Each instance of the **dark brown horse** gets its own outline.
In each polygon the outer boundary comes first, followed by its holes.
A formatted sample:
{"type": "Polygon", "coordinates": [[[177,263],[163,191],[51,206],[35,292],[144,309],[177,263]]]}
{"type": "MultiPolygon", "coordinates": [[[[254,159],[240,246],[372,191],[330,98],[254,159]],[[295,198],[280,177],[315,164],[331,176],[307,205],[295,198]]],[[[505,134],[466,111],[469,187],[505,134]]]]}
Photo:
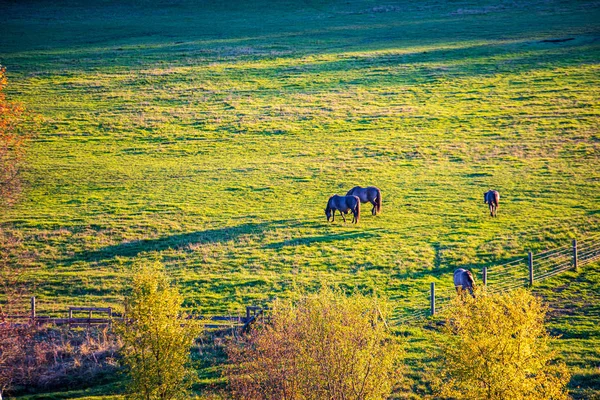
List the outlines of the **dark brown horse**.
{"type": "Polygon", "coordinates": [[[372,215],[376,215],[381,212],[381,202],[382,204],[381,191],[377,187],[371,186],[364,188],[357,186],[347,192],[347,196],[358,196],[362,204],[363,203],[370,202],[373,206],[372,211],[372,215]]]}
{"type": "Polygon", "coordinates": [[[475,298],[473,291],[475,284],[473,276],[471,272],[462,268],[454,270],[454,284],[458,294],[460,294],[467,289],[471,295],[475,298]]]}
{"type": "Polygon", "coordinates": [[[487,191],[489,192],[484,193],[484,203],[488,203],[490,211],[490,216],[494,217],[497,216],[497,211],[499,203],[500,196],[498,192],[499,191],[492,190],[487,191]]]}
{"type": "Polygon", "coordinates": [[[344,196],[334,195],[329,198],[325,212],[328,222],[331,217],[333,223],[335,216],[335,212],[337,209],[345,222],[346,222],[344,214],[347,214],[350,210],[353,214],[353,223],[358,223],[360,216],[360,199],[356,196],[344,196]]]}

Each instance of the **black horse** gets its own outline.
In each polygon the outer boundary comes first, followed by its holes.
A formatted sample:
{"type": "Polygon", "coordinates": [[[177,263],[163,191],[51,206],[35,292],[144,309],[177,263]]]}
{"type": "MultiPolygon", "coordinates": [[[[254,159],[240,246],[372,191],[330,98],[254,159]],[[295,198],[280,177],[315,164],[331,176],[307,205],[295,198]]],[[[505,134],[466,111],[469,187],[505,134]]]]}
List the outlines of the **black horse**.
{"type": "Polygon", "coordinates": [[[497,211],[499,204],[500,195],[499,195],[498,191],[492,190],[487,191],[489,192],[484,193],[484,203],[488,203],[490,211],[490,216],[494,217],[497,216],[497,211]]]}
{"type": "Polygon", "coordinates": [[[329,198],[325,212],[328,222],[332,217],[332,222],[334,221],[335,211],[338,210],[343,218],[344,222],[346,222],[344,214],[348,213],[350,210],[353,214],[353,223],[358,223],[360,216],[360,199],[356,196],[344,196],[334,195],[329,198]]]}
{"type": "Polygon", "coordinates": [[[347,192],[347,196],[358,196],[362,204],[363,203],[370,202],[373,206],[372,211],[372,215],[376,215],[381,212],[381,202],[382,204],[381,191],[377,187],[371,186],[365,188],[357,186],[347,192]]]}

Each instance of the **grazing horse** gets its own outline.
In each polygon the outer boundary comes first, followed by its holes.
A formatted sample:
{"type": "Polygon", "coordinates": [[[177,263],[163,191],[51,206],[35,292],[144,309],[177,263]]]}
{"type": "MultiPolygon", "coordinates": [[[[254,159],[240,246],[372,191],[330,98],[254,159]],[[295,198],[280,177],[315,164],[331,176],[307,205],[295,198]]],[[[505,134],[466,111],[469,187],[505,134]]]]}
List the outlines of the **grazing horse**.
{"type": "Polygon", "coordinates": [[[458,294],[467,289],[471,295],[475,298],[473,291],[475,285],[473,276],[471,272],[462,268],[454,270],[454,284],[458,294]]]}
{"type": "Polygon", "coordinates": [[[499,191],[492,190],[487,191],[489,192],[484,193],[484,203],[488,203],[490,211],[490,216],[494,217],[497,216],[497,211],[499,203],[500,196],[498,192],[499,191]]]}
{"type": "Polygon", "coordinates": [[[347,196],[358,196],[362,204],[363,203],[370,202],[373,206],[372,215],[376,215],[381,212],[381,202],[382,204],[381,191],[377,187],[371,186],[364,188],[357,186],[347,192],[347,196]]]}
{"type": "Polygon", "coordinates": [[[325,212],[328,222],[331,217],[333,223],[335,216],[335,211],[338,210],[343,218],[344,222],[346,222],[344,214],[348,213],[350,210],[353,214],[353,223],[358,223],[360,216],[360,199],[356,196],[344,196],[334,195],[329,198],[325,212]]]}

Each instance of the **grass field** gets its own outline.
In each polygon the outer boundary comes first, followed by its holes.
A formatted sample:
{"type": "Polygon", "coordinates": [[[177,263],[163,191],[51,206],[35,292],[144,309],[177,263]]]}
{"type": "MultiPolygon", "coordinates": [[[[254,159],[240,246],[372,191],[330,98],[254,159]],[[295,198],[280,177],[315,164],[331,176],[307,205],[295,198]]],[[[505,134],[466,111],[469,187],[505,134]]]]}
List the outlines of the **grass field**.
{"type": "MultiPolygon", "coordinates": [[[[39,131],[30,145],[24,179],[27,185],[20,202],[0,217],[3,231],[22,240],[11,252],[16,262],[31,267],[40,309],[63,309],[67,305],[119,305],[131,267],[147,260],[162,260],[186,296],[186,305],[206,313],[239,313],[246,304],[263,304],[295,288],[313,288],[324,282],[386,294],[396,301],[426,292],[432,279],[449,288],[450,270],[502,263],[526,253],[568,244],[570,240],[600,234],[599,150],[600,94],[600,3],[593,1],[472,1],[386,2],[365,0],[285,2],[101,1],[89,2],[5,2],[0,33],[0,62],[9,72],[8,94],[40,118],[39,131]],[[329,194],[345,194],[353,185],[376,185],[383,190],[383,213],[374,218],[365,204],[360,224],[327,223],[323,211],[329,194]],[[501,192],[499,218],[491,219],[481,197],[491,187],[501,192]]],[[[588,372],[594,374],[590,359],[582,356],[588,372]]],[[[586,343],[598,343],[597,329],[586,343]]]]}

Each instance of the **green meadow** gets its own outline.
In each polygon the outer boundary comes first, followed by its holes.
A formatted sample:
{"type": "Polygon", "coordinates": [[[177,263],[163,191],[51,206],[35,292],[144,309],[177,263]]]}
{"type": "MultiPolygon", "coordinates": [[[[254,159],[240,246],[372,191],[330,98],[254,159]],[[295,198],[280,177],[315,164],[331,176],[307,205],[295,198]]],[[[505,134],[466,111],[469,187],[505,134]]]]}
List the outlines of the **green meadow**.
{"type": "MultiPolygon", "coordinates": [[[[327,284],[386,295],[398,306],[426,307],[430,281],[450,291],[452,271],[459,266],[478,270],[520,257],[600,234],[600,135],[600,4],[595,1],[305,1],[102,1],[3,2],[0,30],[0,62],[8,71],[7,97],[24,105],[37,119],[22,175],[25,186],[19,202],[0,216],[1,229],[20,243],[4,252],[29,272],[27,277],[35,287],[39,312],[59,312],[69,305],[120,306],[129,276],[136,264],[161,260],[185,296],[187,307],[205,314],[240,314],[245,305],[266,305],[270,300],[327,284]],[[324,210],[329,195],[343,194],[355,185],[377,185],[383,192],[382,214],[374,217],[365,203],[359,224],[326,221],[324,210]],[[498,218],[490,218],[482,194],[491,188],[501,192],[498,218]]],[[[554,304],[572,303],[575,312],[552,314],[557,334],[563,334],[560,351],[578,373],[571,386],[578,397],[596,396],[599,387],[600,342],[597,326],[599,277],[593,268],[559,277],[538,290],[554,304]]],[[[429,331],[408,330],[416,371],[423,361],[422,347],[429,331]]],[[[411,390],[426,395],[427,388],[416,382],[411,390]]]]}

